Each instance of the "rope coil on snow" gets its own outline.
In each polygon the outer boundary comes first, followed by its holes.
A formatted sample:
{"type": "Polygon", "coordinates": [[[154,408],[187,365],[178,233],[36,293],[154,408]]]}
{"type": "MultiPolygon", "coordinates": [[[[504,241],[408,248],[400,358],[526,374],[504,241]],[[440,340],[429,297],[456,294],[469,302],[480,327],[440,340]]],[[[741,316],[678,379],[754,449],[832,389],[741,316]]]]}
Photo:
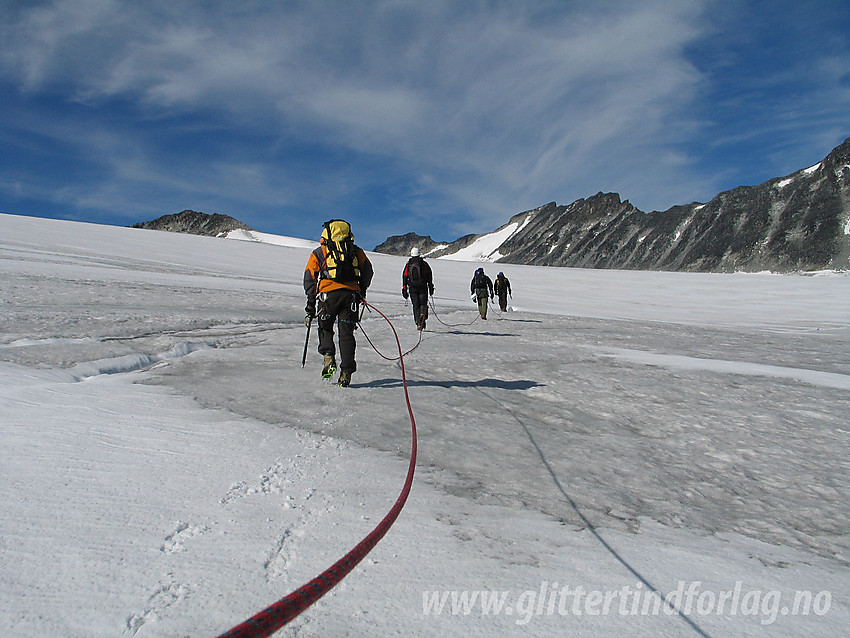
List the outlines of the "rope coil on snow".
{"type": "Polygon", "coordinates": [[[223,634],[218,638],[266,638],[304,611],[342,580],[375,546],[383,537],[398,517],[409,495],[414,475],[417,451],[417,438],[415,421],[408,393],[407,383],[401,346],[395,327],[383,313],[363,300],[362,303],[379,314],[386,320],[393,332],[398,349],[404,393],[411,426],[411,452],[407,475],[401,492],[390,510],[374,529],[358,544],[329,568],[301,587],[257,614],[223,634]]]}

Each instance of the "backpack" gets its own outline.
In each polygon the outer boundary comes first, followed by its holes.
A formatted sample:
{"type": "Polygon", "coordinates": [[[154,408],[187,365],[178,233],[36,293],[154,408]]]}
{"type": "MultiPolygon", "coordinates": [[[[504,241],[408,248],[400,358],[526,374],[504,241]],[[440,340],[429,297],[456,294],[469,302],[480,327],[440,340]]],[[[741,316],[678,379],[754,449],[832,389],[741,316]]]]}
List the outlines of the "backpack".
{"type": "Polygon", "coordinates": [[[428,274],[431,268],[421,259],[415,259],[410,262],[408,269],[408,285],[412,288],[422,288],[426,287],[428,280],[428,274]]]}
{"type": "Polygon", "coordinates": [[[359,261],[357,255],[358,250],[354,243],[349,223],[342,220],[331,220],[324,223],[324,229],[322,233],[322,244],[328,249],[325,257],[327,276],[334,281],[347,282],[359,281],[360,275],[359,261]]]}
{"type": "Polygon", "coordinates": [[[486,275],[478,273],[476,273],[473,280],[473,285],[475,289],[486,289],[488,288],[487,284],[486,275]]]}

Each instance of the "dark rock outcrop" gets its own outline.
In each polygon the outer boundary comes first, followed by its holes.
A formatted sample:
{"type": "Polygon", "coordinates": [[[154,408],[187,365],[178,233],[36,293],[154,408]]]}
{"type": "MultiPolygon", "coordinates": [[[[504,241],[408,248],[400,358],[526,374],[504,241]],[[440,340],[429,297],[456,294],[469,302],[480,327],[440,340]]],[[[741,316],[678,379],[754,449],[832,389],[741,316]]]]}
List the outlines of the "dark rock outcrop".
{"type": "Polygon", "coordinates": [[[439,247],[447,245],[447,243],[441,244],[435,241],[429,236],[422,236],[412,232],[404,235],[390,236],[382,243],[375,248],[374,251],[387,254],[404,256],[409,255],[410,251],[413,247],[418,247],[423,255],[427,254],[439,247]]]}
{"type": "Polygon", "coordinates": [[[209,236],[219,236],[236,229],[249,230],[255,230],[245,224],[227,215],[221,214],[210,214],[189,210],[185,210],[180,213],[165,215],[154,220],[135,224],[130,227],[175,232],[209,236]]]}

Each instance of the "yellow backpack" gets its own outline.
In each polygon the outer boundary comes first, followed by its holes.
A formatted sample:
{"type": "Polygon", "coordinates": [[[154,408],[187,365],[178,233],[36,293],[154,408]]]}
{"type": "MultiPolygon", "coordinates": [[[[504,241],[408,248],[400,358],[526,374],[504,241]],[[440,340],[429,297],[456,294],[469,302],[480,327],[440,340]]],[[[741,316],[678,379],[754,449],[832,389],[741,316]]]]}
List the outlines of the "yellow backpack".
{"type": "Polygon", "coordinates": [[[321,243],[328,249],[325,257],[327,273],[330,279],[340,282],[352,282],[359,281],[360,275],[359,261],[357,255],[357,248],[354,244],[354,238],[349,223],[343,220],[332,220],[325,222],[321,237],[321,243]]]}

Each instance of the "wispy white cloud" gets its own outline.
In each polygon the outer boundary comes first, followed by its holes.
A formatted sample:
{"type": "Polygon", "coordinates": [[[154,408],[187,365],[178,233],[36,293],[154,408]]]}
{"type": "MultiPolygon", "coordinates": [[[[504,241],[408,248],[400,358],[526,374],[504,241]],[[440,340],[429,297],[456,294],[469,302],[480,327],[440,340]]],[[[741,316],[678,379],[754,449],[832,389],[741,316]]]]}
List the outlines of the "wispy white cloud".
{"type": "MultiPolygon", "coordinates": [[[[50,95],[84,104],[101,116],[85,121],[86,135],[125,133],[136,147],[130,169],[125,148],[87,148],[115,167],[112,173],[117,181],[171,181],[175,191],[193,184],[238,201],[240,191],[264,201],[294,202],[320,187],[329,199],[355,192],[363,183],[408,176],[407,197],[433,192],[430,205],[424,196],[415,204],[422,209],[468,210],[473,223],[483,219],[502,222],[507,214],[553,200],[571,200],[601,190],[618,190],[644,208],[669,206],[716,187],[720,172],[696,170],[702,132],[710,123],[710,111],[699,106],[712,93],[717,66],[696,64],[692,49],[727,25],[708,18],[719,10],[711,0],[671,2],[490,2],[381,0],[354,3],[329,0],[305,2],[217,2],[141,3],[113,0],[57,0],[36,5],[16,4],[2,28],[4,75],[28,95],[50,95]],[[228,145],[202,169],[191,170],[166,154],[168,131],[188,117],[212,136],[226,130],[228,145]],[[300,184],[283,174],[292,169],[292,154],[313,148],[332,158],[312,172],[299,172],[300,184]],[[374,163],[393,174],[369,173],[374,163]],[[351,166],[352,158],[380,158],[351,166]],[[253,158],[241,138],[256,146],[253,158]],[[219,166],[231,166],[224,179],[219,166]],[[136,118],[132,127],[120,118],[136,118]],[[146,120],[153,136],[139,124],[146,120]],[[112,115],[117,104],[124,115],[112,115]]],[[[817,57],[825,96],[848,87],[841,70],[845,52],[817,57]]],[[[848,121],[837,115],[832,131],[848,121]]]]}

